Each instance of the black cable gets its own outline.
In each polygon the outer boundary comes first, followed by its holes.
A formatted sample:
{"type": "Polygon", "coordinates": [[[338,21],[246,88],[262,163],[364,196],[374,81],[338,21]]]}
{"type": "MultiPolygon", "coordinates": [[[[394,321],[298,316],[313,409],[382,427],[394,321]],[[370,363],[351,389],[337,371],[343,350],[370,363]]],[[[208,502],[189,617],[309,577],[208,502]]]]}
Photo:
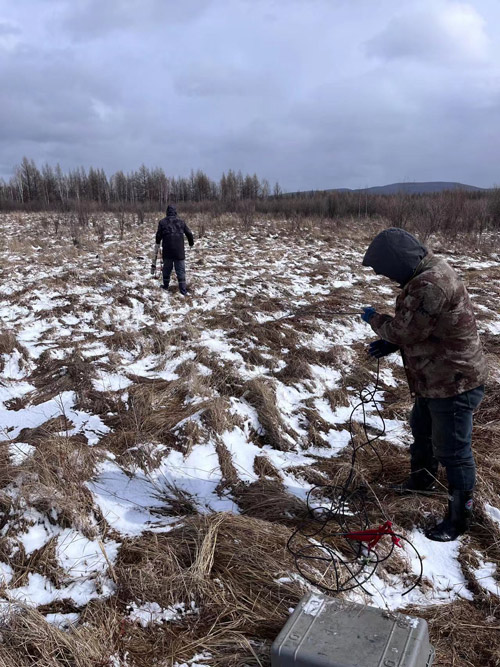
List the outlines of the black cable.
{"type": "Polygon", "coordinates": [[[315,310],[311,307],[306,306],[294,313],[289,315],[282,316],[278,318],[271,318],[262,323],[264,324],[270,322],[277,322],[289,320],[293,320],[310,317],[314,317],[351,316],[360,316],[360,310],[354,311],[326,310],[315,310]]]}
{"type": "Polygon", "coordinates": [[[368,488],[363,485],[354,488],[357,455],[359,450],[368,448],[378,460],[381,468],[373,483],[380,479],[384,469],[383,462],[374,444],[386,431],[385,421],[375,398],[380,383],[380,361],[377,359],[377,371],[374,389],[365,388],[359,391],[359,400],[350,413],[348,425],[352,450],[351,459],[346,481],[341,484],[318,484],[311,488],[307,495],[307,516],[290,537],[286,546],[294,558],[297,570],[309,583],[327,592],[334,593],[349,591],[359,587],[371,596],[364,586],[374,574],[379,564],[390,558],[400,540],[410,545],[417,555],[420,565],[420,571],[414,584],[401,595],[406,595],[420,583],[423,573],[422,558],[412,543],[404,536],[393,532],[390,525],[384,524],[385,530],[374,545],[364,544],[367,540],[356,539],[353,534],[373,531],[373,537],[380,535],[379,529],[371,529],[367,510],[368,488]],[[366,409],[368,404],[373,405],[382,425],[379,433],[369,436],[366,409]],[[365,440],[356,446],[353,428],[353,416],[360,407],[363,412],[363,429],[365,440]],[[330,498],[330,502],[322,506],[313,506],[312,497],[320,489],[322,496],[330,498]],[[342,553],[329,542],[336,538],[344,538],[342,545],[347,553],[342,553]],[[391,543],[385,554],[381,551],[380,545],[386,536],[391,538],[391,543]],[[322,565],[323,575],[316,566],[317,576],[311,575],[311,563],[322,565]],[[322,580],[326,575],[333,576],[334,584],[330,586],[322,580]],[[295,543],[299,538],[306,541],[305,547],[295,543]]]}

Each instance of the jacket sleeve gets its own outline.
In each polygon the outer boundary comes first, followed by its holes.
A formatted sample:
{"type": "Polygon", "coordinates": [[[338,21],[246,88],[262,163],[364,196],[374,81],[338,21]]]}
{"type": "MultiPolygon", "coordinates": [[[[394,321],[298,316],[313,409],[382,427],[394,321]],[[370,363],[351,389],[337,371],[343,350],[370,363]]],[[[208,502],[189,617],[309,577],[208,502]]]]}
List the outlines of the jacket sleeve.
{"type": "Polygon", "coordinates": [[[189,228],[185,222],[184,225],[184,233],[186,236],[188,240],[189,246],[193,247],[194,243],[194,237],[190,229],[189,228]]]}
{"type": "Polygon", "coordinates": [[[162,235],[161,224],[159,223],[158,225],[158,229],[156,233],[156,240],[155,238],[156,245],[159,245],[161,243],[162,239],[162,235]]]}
{"type": "Polygon", "coordinates": [[[394,344],[401,346],[410,345],[424,341],[431,335],[447,300],[446,295],[442,289],[433,283],[423,283],[413,289],[409,289],[407,295],[397,307],[394,317],[382,314],[375,314],[370,321],[371,328],[382,338],[394,344]]]}

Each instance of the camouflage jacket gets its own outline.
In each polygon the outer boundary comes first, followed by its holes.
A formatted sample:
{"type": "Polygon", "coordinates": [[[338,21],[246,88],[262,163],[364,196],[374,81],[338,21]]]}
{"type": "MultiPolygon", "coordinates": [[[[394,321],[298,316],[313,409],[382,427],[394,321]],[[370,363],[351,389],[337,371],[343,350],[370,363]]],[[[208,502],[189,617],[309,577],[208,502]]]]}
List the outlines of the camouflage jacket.
{"type": "Polygon", "coordinates": [[[410,388],[413,394],[431,398],[442,398],[454,396],[482,385],[487,377],[487,368],[477,330],[476,322],[470,298],[464,284],[448,263],[429,252],[420,263],[412,278],[402,289],[396,301],[395,317],[376,313],[370,321],[373,330],[382,338],[400,346],[410,388]]]}

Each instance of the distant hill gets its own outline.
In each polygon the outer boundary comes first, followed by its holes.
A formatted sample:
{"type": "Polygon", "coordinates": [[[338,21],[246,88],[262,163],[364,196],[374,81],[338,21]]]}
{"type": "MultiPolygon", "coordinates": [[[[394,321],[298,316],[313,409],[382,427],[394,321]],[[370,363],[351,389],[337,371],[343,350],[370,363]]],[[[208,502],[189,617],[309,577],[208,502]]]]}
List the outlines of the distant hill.
{"type": "Polygon", "coordinates": [[[485,191],[488,189],[470,185],[454,182],[449,182],[433,181],[431,182],[405,182],[389,184],[384,186],[376,186],[372,187],[355,189],[345,188],[334,188],[323,190],[318,190],[300,191],[284,193],[287,196],[293,196],[320,193],[338,192],[365,193],[372,194],[389,195],[401,193],[410,194],[427,194],[436,193],[453,190],[478,191],[485,191]]]}
{"type": "Polygon", "coordinates": [[[435,193],[444,191],[457,189],[471,191],[479,191],[484,190],[484,188],[453,182],[409,182],[395,183],[383,186],[378,186],[366,188],[362,188],[353,190],[343,188],[328,190],[331,191],[344,191],[359,192],[375,194],[396,194],[400,193],[413,194],[435,193]]]}

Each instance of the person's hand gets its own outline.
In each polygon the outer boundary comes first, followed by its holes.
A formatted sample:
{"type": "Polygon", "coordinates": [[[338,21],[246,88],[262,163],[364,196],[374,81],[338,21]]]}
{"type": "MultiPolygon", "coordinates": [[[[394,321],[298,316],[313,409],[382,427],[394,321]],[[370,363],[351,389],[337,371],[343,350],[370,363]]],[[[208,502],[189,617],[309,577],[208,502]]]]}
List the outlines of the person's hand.
{"type": "Polygon", "coordinates": [[[369,355],[377,359],[379,359],[395,352],[399,350],[399,346],[382,339],[380,339],[369,344],[368,351],[369,355]]]}
{"type": "Polygon", "coordinates": [[[153,263],[151,265],[151,276],[154,276],[156,272],[156,265],[157,264],[153,263]]]}
{"type": "Polygon", "coordinates": [[[371,307],[366,307],[363,309],[363,313],[361,315],[362,320],[366,322],[366,323],[370,323],[371,320],[376,313],[376,312],[375,308],[371,307]]]}

